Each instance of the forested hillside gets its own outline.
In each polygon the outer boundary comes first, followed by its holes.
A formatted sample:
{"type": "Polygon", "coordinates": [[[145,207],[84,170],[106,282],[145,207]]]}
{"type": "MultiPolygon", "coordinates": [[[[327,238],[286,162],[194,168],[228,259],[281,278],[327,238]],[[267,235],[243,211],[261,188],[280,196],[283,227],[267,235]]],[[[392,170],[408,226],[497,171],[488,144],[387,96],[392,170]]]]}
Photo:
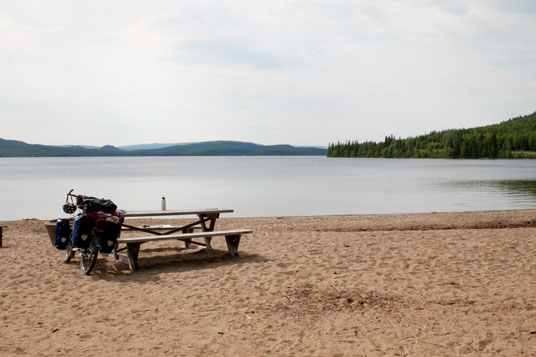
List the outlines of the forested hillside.
{"type": "Polygon", "coordinates": [[[62,147],[28,144],[21,141],[9,140],[0,139],[0,157],[56,157],[69,156],[73,157],[86,156],[238,156],[242,155],[255,156],[311,155],[318,155],[325,156],[327,151],[325,148],[309,147],[296,147],[289,145],[263,145],[245,142],[229,141],[217,141],[185,144],[153,149],[126,151],[120,149],[114,146],[108,145],[98,148],[86,148],[79,146],[66,146],[62,147]]]}
{"type": "Polygon", "coordinates": [[[530,115],[512,119],[493,125],[468,129],[454,129],[430,133],[425,135],[403,139],[396,139],[392,136],[386,137],[383,142],[365,142],[349,141],[345,143],[330,144],[328,148],[328,157],[373,157],[396,158],[536,158],[536,112],[530,115]]]}
{"type": "Polygon", "coordinates": [[[63,156],[68,157],[95,156],[116,156],[121,154],[119,149],[119,153],[110,146],[105,146],[99,149],[89,149],[78,146],[61,147],[55,146],[50,146],[35,144],[28,144],[21,141],[0,139],[0,157],[59,157],[63,156]]]}
{"type": "Polygon", "coordinates": [[[205,142],[179,145],[162,148],[154,149],[132,151],[131,154],[142,156],[189,156],[193,155],[198,156],[240,156],[244,155],[259,156],[272,156],[301,155],[318,155],[325,156],[327,151],[324,149],[312,147],[296,147],[289,145],[261,145],[247,142],[225,141],[214,141],[210,142],[205,142]]]}

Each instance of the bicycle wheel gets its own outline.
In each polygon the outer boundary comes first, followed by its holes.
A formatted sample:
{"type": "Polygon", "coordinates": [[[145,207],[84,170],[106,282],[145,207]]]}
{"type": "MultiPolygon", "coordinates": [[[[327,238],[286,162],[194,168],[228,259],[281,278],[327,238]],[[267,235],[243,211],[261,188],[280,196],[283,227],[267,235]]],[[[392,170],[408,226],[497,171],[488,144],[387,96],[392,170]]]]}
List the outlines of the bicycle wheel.
{"type": "Polygon", "coordinates": [[[97,245],[96,238],[94,234],[91,239],[90,245],[87,249],[82,249],[80,256],[80,268],[84,274],[89,275],[95,266],[99,251],[99,247],[97,245]]]}

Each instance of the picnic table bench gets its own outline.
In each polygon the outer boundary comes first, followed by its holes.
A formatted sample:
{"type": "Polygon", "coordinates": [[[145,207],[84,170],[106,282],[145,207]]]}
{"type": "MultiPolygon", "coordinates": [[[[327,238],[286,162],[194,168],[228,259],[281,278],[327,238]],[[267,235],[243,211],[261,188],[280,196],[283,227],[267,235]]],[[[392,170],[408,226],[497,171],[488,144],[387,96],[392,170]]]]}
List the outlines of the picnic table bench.
{"type": "Polygon", "coordinates": [[[115,258],[129,265],[130,270],[135,270],[138,265],[137,263],[141,244],[158,241],[169,240],[179,240],[183,242],[188,249],[192,243],[198,246],[203,246],[207,249],[211,249],[211,243],[212,237],[220,236],[224,236],[227,244],[228,251],[231,256],[237,256],[241,235],[252,233],[250,229],[240,229],[232,230],[214,231],[216,221],[220,214],[234,212],[230,209],[205,209],[201,210],[178,211],[176,210],[154,211],[126,211],[122,214],[124,218],[154,217],[169,216],[184,216],[193,215],[198,217],[194,221],[178,226],[168,226],[132,225],[122,220],[122,231],[138,231],[151,234],[151,236],[133,237],[118,237],[117,244],[126,244],[126,247],[118,248],[114,254],[115,258]],[[127,251],[127,258],[116,253],[125,250],[127,251]],[[197,238],[204,238],[204,243],[191,240],[197,238]],[[201,232],[194,232],[194,228],[201,229],[201,232]]]}
{"type": "Polygon", "coordinates": [[[8,227],[5,225],[0,225],[0,247],[2,247],[3,241],[3,229],[8,227]]]}

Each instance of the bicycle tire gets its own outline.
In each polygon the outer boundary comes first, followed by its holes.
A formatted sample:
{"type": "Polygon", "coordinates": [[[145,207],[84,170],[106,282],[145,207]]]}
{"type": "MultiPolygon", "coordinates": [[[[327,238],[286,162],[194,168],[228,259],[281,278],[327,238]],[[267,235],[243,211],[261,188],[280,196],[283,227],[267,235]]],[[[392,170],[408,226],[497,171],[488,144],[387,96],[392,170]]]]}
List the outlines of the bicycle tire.
{"type": "Polygon", "coordinates": [[[97,245],[96,241],[96,237],[93,235],[91,242],[89,247],[81,251],[80,260],[80,267],[82,272],[86,275],[90,275],[95,266],[99,251],[99,247],[97,245]]]}

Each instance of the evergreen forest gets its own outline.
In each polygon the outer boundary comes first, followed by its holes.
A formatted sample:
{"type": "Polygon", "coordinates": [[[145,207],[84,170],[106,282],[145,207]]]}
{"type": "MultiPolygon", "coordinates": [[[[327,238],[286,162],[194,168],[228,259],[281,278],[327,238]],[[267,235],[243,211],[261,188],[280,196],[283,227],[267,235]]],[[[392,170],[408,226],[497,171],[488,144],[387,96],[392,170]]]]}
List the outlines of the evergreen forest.
{"type": "Polygon", "coordinates": [[[393,158],[465,158],[469,159],[486,158],[529,158],[536,159],[536,113],[515,118],[497,124],[467,129],[453,129],[442,131],[435,131],[425,135],[403,139],[387,136],[383,142],[368,142],[348,141],[344,143],[329,144],[327,157],[370,157],[393,158]]]}

